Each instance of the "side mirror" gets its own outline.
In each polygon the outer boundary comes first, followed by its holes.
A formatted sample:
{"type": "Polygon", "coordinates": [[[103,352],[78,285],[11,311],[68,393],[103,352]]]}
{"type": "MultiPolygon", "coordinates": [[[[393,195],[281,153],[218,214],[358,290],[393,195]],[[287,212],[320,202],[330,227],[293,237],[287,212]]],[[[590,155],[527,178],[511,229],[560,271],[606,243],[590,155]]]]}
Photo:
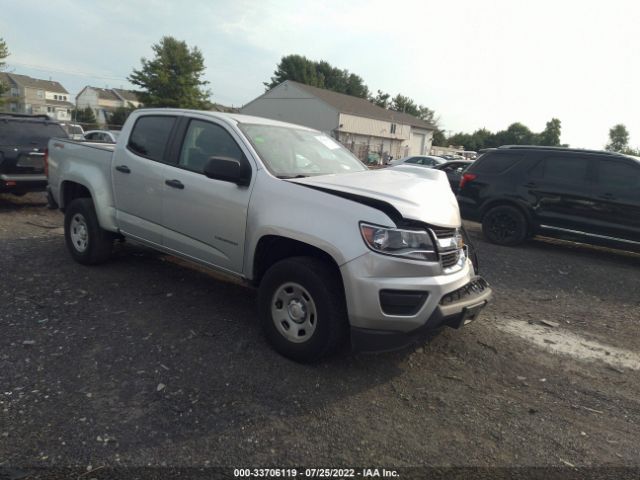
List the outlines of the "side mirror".
{"type": "Polygon", "coordinates": [[[244,175],[241,163],[239,160],[228,157],[210,157],[202,172],[209,178],[234,183],[247,186],[250,182],[250,176],[244,175]]]}

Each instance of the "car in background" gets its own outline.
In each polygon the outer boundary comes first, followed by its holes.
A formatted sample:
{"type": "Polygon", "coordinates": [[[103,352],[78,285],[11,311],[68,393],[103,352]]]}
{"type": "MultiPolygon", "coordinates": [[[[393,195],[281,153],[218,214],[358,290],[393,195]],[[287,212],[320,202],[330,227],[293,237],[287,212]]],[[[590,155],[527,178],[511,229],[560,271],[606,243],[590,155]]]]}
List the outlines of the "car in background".
{"type": "Polygon", "coordinates": [[[81,141],[84,140],[84,131],[82,126],[78,124],[73,124],[61,123],[61,125],[68,135],[71,140],[81,141]]]}
{"type": "Polygon", "coordinates": [[[640,159],[618,153],[553,147],[525,146],[505,146],[486,151],[463,173],[457,197],[463,219],[481,222],[484,236],[491,242],[501,245],[517,245],[537,234],[604,246],[640,251],[640,159]]]}
{"type": "Polygon", "coordinates": [[[433,168],[443,171],[447,176],[450,185],[454,193],[458,191],[459,185],[464,171],[474,162],[471,160],[456,160],[454,161],[450,161],[434,166],[433,168]]]}
{"type": "Polygon", "coordinates": [[[431,168],[441,164],[446,161],[441,157],[435,156],[409,156],[399,159],[393,160],[387,164],[391,167],[402,165],[416,165],[431,168]]]}
{"type": "Polygon", "coordinates": [[[84,133],[84,140],[86,141],[100,143],[108,143],[115,144],[120,133],[119,131],[103,130],[91,130],[84,133]]]}
{"type": "Polygon", "coordinates": [[[48,143],[51,138],[69,138],[67,133],[63,128],[60,123],[51,119],[46,115],[30,115],[10,113],[0,113],[0,193],[6,192],[21,195],[31,191],[45,191],[47,184],[47,178],[45,170],[45,156],[48,143]]]}

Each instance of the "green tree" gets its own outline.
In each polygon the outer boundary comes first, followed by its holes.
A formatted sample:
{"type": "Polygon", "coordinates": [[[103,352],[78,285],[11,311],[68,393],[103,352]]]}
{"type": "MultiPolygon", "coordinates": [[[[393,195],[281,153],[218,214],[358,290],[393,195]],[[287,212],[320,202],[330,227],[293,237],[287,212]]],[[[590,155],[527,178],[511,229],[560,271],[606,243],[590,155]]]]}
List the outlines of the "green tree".
{"type": "Polygon", "coordinates": [[[337,68],[325,61],[313,61],[304,56],[293,54],[282,57],[282,58],[269,82],[264,82],[265,88],[270,89],[287,80],[290,80],[316,87],[331,90],[336,92],[363,98],[369,98],[369,90],[361,77],[346,70],[337,68]]]}
{"type": "MultiPolygon", "coordinates": [[[[8,48],[4,39],[0,37],[0,71],[3,71],[5,67],[5,59],[9,56],[9,52],[8,48]]],[[[0,81],[0,95],[2,95],[8,90],[9,86],[0,81]]],[[[3,101],[3,99],[0,99],[0,105],[3,101]]]]}
{"type": "Polygon", "coordinates": [[[477,130],[471,134],[460,132],[451,136],[446,140],[445,145],[461,145],[467,150],[478,151],[487,148],[494,148],[503,145],[533,145],[560,146],[561,123],[559,119],[554,118],[546,123],[546,128],[540,133],[534,133],[526,126],[519,122],[512,123],[507,129],[494,133],[484,128],[477,130]]]}
{"type": "Polygon", "coordinates": [[[416,104],[416,102],[410,98],[401,94],[397,94],[391,101],[389,108],[392,110],[409,114],[426,121],[430,123],[435,123],[434,116],[435,118],[435,112],[425,106],[416,104]]]}
{"type": "Polygon", "coordinates": [[[433,134],[432,141],[432,145],[435,146],[448,146],[447,139],[444,130],[438,129],[436,129],[433,134]]]}
{"type": "Polygon", "coordinates": [[[629,133],[625,125],[621,124],[617,124],[609,130],[609,143],[605,147],[606,150],[618,152],[622,152],[628,148],[629,133]]]}
{"type": "Polygon", "coordinates": [[[122,126],[130,114],[136,108],[130,103],[125,107],[118,107],[109,115],[108,120],[108,124],[111,126],[122,126]]]}
{"type": "Polygon", "coordinates": [[[390,99],[390,94],[382,92],[381,90],[377,90],[376,96],[370,96],[369,100],[376,105],[386,109],[389,108],[391,102],[390,99]]]}
{"type": "Polygon", "coordinates": [[[203,88],[208,82],[202,79],[205,69],[203,55],[197,47],[189,48],[186,42],[178,40],[170,36],[164,36],[159,43],[152,46],[155,56],[152,60],[141,59],[142,67],[138,70],[134,69],[128,80],[142,89],[139,95],[141,102],[147,107],[164,107],[206,109],[210,106],[209,97],[211,92],[203,88]]]}
{"type": "Polygon", "coordinates": [[[549,146],[560,146],[561,125],[561,121],[556,118],[552,118],[546,125],[545,129],[538,135],[537,142],[538,145],[549,146]]]}
{"type": "Polygon", "coordinates": [[[85,107],[87,108],[74,110],[72,112],[72,117],[76,123],[81,124],[85,130],[97,129],[97,121],[94,113],[90,106],[85,107]]]}

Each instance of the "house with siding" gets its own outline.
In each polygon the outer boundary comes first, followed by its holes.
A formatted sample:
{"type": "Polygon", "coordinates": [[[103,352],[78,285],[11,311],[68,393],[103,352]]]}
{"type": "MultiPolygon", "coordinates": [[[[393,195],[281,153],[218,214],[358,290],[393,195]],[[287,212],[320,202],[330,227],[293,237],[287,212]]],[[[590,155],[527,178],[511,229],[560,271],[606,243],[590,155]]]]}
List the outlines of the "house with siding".
{"type": "Polygon", "coordinates": [[[61,121],[69,121],[71,117],[71,111],[74,107],[67,90],[57,81],[37,79],[29,76],[12,73],[0,72],[0,81],[7,86],[7,90],[3,95],[3,101],[0,108],[5,111],[27,114],[45,114],[53,119],[61,121]]]}
{"type": "Polygon", "coordinates": [[[85,86],[76,97],[76,104],[78,109],[82,110],[89,106],[92,109],[95,115],[97,122],[100,126],[106,126],[108,122],[108,116],[120,107],[138,107],[142,105],[135,92],[129,90],[102,88],[89,86],[85,86]]]}
{"type": "Polygon", "coordinates": [[[390,156],[397,158],[412,155],[423,155],[430,151],[435,126],[425,121],[411,115],[382,108],[362,98],[347,95],[287,80],[240,108],[241,113],[269,118],[304,125],[324,132],[334,137],[364,161],[372,154],[382,157],[390,156]]]}

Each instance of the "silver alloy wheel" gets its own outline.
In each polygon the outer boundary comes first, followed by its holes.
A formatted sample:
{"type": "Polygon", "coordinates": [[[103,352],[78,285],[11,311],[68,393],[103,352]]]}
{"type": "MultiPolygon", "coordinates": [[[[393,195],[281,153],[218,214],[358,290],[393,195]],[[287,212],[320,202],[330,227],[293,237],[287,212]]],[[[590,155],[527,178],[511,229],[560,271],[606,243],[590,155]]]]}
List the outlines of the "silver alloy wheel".
{"type": "Polygon", "coordinates": [[[70,235],[73,246],[79,253],[83,253],[88,248],[89,240],[88,228],[84,216],[79,213],[73,214],[70,224],[70,235]]]}
{"type": "Polygon", "coordinates": [[[305,288],[296,283],[289,282],[280,286],[273,295],[271,305],[271,316],[277,330],[288,340],[294,343],[301,343],[307,341],[313,334],[316,328],[317,322],[317,313],[315,304],[311,296],[305,288]]]}

